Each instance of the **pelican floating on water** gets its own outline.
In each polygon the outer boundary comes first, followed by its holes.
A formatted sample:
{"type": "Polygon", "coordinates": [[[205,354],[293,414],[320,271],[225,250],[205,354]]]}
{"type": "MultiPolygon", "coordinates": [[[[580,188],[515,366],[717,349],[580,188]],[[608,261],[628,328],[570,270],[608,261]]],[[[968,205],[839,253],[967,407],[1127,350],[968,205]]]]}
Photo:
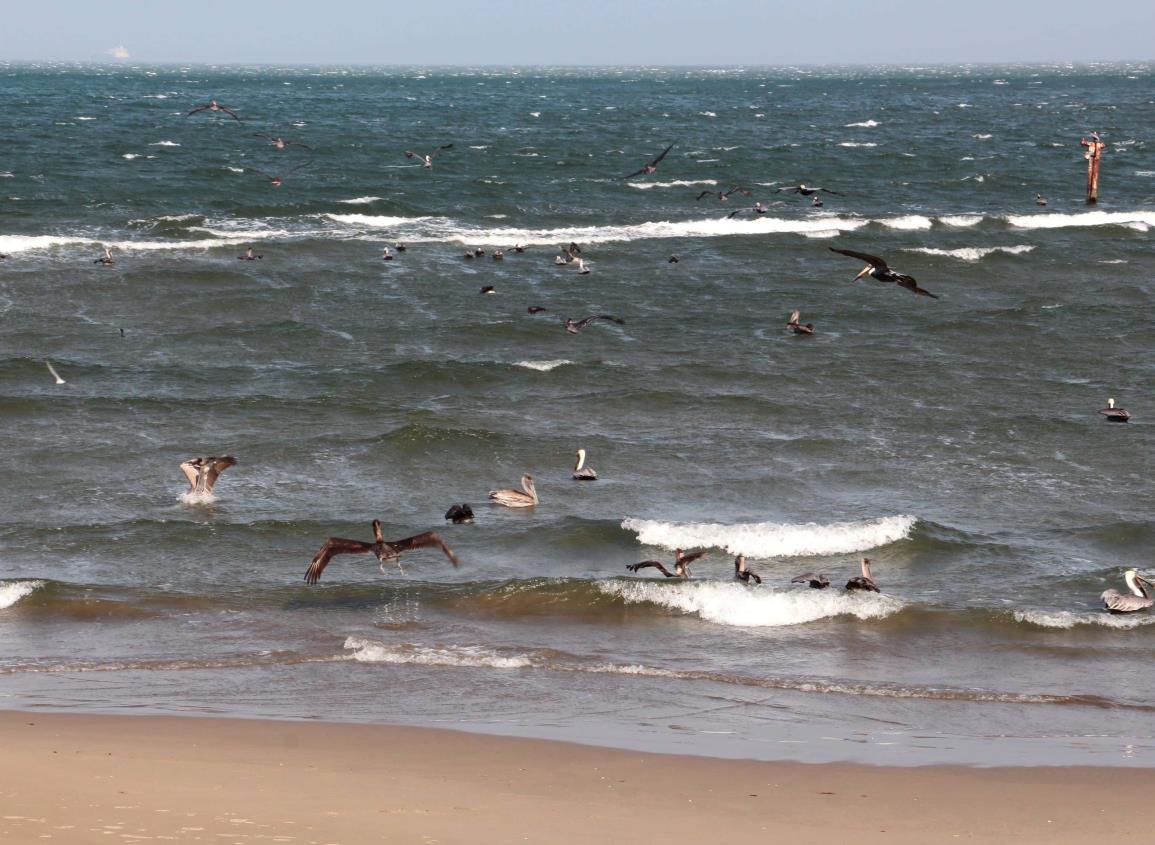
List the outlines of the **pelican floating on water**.
{"type": "Polygon", "coordinates": [[[95,264],[100,264],[104,266],[112,266],[116,263],[109,247],[105,247],[102,256],[92,262],[95,264]]]}
{"type": "Polygon", "coordinates": [[[207,495],[212,494],[216,482],[221,473],[228,468],[237,464],[237,460],[231,456],[203,457],[191,459],[184,462],[179,466],[190,484],[187,494],[198,494],[207,495]]]}
{"type": "Polygon", "coordinates": [[[455,524],[472,524],[474,521],[474,514],[469,504],[465,503],[452,505],[447,511],[444,518],[449,521],[455,524]]]}
{"type": "Polygon", "coordinates": [[[621,325],[625,324],[625,320],[612,315],[591,315],[576,321],[571,318],[567,318],[563,324],[567,332],[576,334],[591,323],[598,320],[606,320],[621,325]]]}
{"type": "Polygon", "coordinates": [[[674,571],[670,573],[660,561],[654,560],[649,560],[625,566],[627,570],[635,573],[645,568],[657,568],[665,578],[674,578],[689,579],[693,577],[689,569],[689,564],[706,554],[707,549],[687,554],[679,547],[675,552],[674,571]]]}
{"type": "Polygon", "coordinates": [[[901,287],[915,294],[935,298],[939,297],[918,286],[914,277],[896,271],[890,268],[884,259],[869,254],[830,247],[831,251],[859,259],[868,263],[867,267],[860,271],[853,281],[857,281],[864,276],[869,276],[880,282],[895,283],[901,287]]]}
{"type": "Polygon", "coordinates": [[[1106,610],[1113,613],[1131,613],[1151,607],[1155,602],[1151,595],[1150,589],[1155,586],[1150,580],[1139,574],[1136,569],[1132,568],[1124,571],[1124,576],[1129,592],[1122,593],[1115,589],[1105,590],[1100,596],[1106,610]]]}
{"type": "Polygon", "coordinates": [[[814,332],[814,323],[800,324],[800,310],[796,309],[791,313],[790,318],[786,325],[794,334],[805,335],[812,335],[814,332]]]}
{"type": "Polygon", "coordinates": [[[1108,421],[1115,422],[1120,422],[1124,423],[1129,421],[1130,415],[1128,411],[1122,408],[1116,408],[1114,398],[1108,398],[1108,408],[1099,409],[1098,414],[1104,416],[1108,421]]]}
{"type": "Polygon", "coordinates": [[[586,452],[585,448],[579,448],[576,453],[577,459],[571,477],[575,480],[581,481],[596,480],[598,477],[596,471],[592,467],[585,466],[586,452]]]}
{"type": "Polygon", "coordinates": [[[436,533],[428,532],[395,541],[385,541],[381,533],[379,520],[374,520],[372,524],[375,539],[373,543],[334,537],[328,538],[312,560],[304,577],[305,582],[315,584],[333,557],[342,554],[375,554],[380,562],[380,570],[385,574],[384,562],[391,560],[397,564],[399,570],[404,574],[398,558],[402,553],[421,548],[432,547],[439,547],[456,568],[460,564],[456,556],[436,533]]]}
{"type": "Polygon", "coordinates": [[[740,581],[748,585],[752,582],[760,585],[762,581],[761,577],[753,571],[746,568],[746,555],[738,554],[734,561],[735,569],[735,580],[740,581]]]}
{"type": "Polygon", "coordinates": [[[845,586],[846,591],[864,591],[881,592],[871,577],[870,560],[865,557],[861,559],[861,575],[850,579],[845,586]]]}
{"type": "Polygon", "coordinates": [[[250,261],[263,259],[263,255],[255,254],[254,249],[250,246],[243,255],[237,256],[238,260],[243,260],[250,261]]]}
{"type": "Polygon", "coordinates": [[[1040,194],[1036,193],[1035,201],[1036,205],[1041,206],[1047,206],[1047,200],[1040,194]]]}
{"type": "Polygon", "coordinates": [[[493,490],[488,493],[488,498],[501,505],[513,508],[533,507],[540,503],[536,491],[533,477],[528,473],[522,475],[520,481],[523,490],[503,489],[493,490]]]}

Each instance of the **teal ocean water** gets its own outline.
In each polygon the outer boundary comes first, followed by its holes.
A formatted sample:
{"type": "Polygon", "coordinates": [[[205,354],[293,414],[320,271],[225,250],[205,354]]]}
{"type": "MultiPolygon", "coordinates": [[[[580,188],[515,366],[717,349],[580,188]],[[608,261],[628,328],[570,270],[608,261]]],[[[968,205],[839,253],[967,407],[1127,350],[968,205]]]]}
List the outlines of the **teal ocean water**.
{"type": "Polygon", "coordinates": [[[1155,753],[1154,615],[1104,615],[1097,597],[1131,566],[1155,570],[1152,486],[1155,268],[1155,67],[1148,65],[862,68],[518,69],[0,65],[0,413],[0,707],[127,712],[179,712],[424,724],[723,756],[879,762],[1152,764],[1155,753]],[[370,539],[375,517],[389,540],[436,528],[462,559],[456,570],[435,550],[406,555],[403,573],[364,557],[337,557],[314,588],[301,576],[326,536],[370,539]],[[211,502],[185,502],[181,460],[234,454],[211,502]],[[880,254],[940,299],[853,278],[863,264],[828,247],[880,254]],[[675,547],[710,549],[686,582],[627,574],[627,563],[671,556],[675,547]],[[1081,138],[1098,129],[1106,143],[1099,205],[1086,207],[1081,138]],[[524,511],[488,505],[486,491],[515,485],[522,472],[534,474],[542,503],[524,511]],[[842,592],[863,554],[873,560],[879,595],[842,592]],[[812,592],[789,581],[805,570],[828,572],[837,588],[812,592]],[[476,525],[445,525],[441,515],[455,501],[473,505],[476,525]],[[568,335],[561,319],[601,313],[622,317],[568,335]],[[802,183],[827,187],[822,208],[777,188],[802,183]],[[569,475],[579,446],[601,478],[579,485],[569,475]],[[553,261],[570,241],[580,245],[589,275],[553,261]],[[731,580],[738,552],[764,580],[752,589],[731,580]],[[1124,426],[1095,414],[1111,396],[1134,415],[1124,426]],[[783,326],[795,307],[817,333],[797,338],[783,326]],[[674,142],[655,174],[624,179],[674,142]],[[186,111],[214,98],[241,116],[186,111]],[[446,146],[426,169],[403,153],[446,146]],[[742,186],[724,202],[698,193],[742,186]],[[281,151],[257,133],[297,142],[281,151]],[[116,264],[93,263],[108,246],[116,264]]]}

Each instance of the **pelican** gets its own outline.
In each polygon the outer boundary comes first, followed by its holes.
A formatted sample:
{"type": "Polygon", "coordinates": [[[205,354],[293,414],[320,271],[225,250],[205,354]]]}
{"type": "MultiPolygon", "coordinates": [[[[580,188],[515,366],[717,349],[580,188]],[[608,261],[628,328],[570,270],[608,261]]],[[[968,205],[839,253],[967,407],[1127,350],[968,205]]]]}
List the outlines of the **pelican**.
{"type": "Polygon", "coordinates": [[[228,468],[237,464],[237,460],[230,455],[220,457],[206,457],[190,459],[184,462],[180,466],[190,485],[187,494],[211,495],[216,482],[221,473],[228,468]]]}
{"type": "Polygon", "coordinates": [[[576,243],[571,242],[568,247],[563,248],[562,254],[556,256],[554,261],[555,265],[562,265],[572,263],[578,260],[578,255],[582,252],[576,243]]]}
{"type": "Polygon", "coordinates": [[[749,585],[753,582],[760,585],[762,581],[761,577],[753,571],[746,568],[746,555],[738,554],[734,561],[735,569],[734,579],[749,585]]]}
{"type": "Polygon", "coordinates": [[[407,158],[417,158],[421,160],[424,168],[432,168],[432,159],[439,151],[451,149],[455,146],[451,143],[439,147],[438,150],[431,153],[425,154],[416,153],[408,150],[404,153],[407,158]]]}
{"type": "Polygon", "coordinates": [[[597,480],[598,477],[596,471],[592,467],[585,466],[586,452],[585,448],[579,448],[576,453],[577,460],[572,472],[571,476],[574,480],[583,481],[597,480]]]}
{"type": "Polygon", "coordinates": [[[627,570],[635,573],[645,568],[657,568],[665,578],[674,578],[689,579],[693,577],[689,567],[690,563],[706,554],[707,549],[685,554],[681,548],[675,549],[674,573],[667,570],[663,564],[656,560],[649,560],[625,566],[627,570]]]}
{"type": "Polygon", "coordinates": [[[496,291],[495,286],[490,285],[484,286],[480,289],[480,294],[486,295],[495,294],[496,291]]]}
{"type": "Polygon", "coordinates": [[[540,313],[550,313],[549,309],[541,306],[529,306],[527,310],[528,314],[533,315],[540,313]]]}
{"type": "Polygon", "coordinates": [[[100,264],[103,266],[112,266],[116,263],[109,247],[105,247],[102,256],[92,262],[95,264],[100,264]]]}
{"type": "Polygon", "coordinates": [[[342,554],[375,554],[380,562],[380,570],[385,574],[384,562],[391,560],[397,564],[399,570],[404,574],[398,558],[402,553],[421,548],[432,547],[439,547],[456,568],[459,564],[457,557],[437,534],[432,531],[395,541],[385,541],[381,533],[379,520],[374,520],[372,524],[375,542],[371,543],[334,537],[328,538],[313,558],[304,577],[307,584],[315,584],[330,561],[334,556],[342,554]]]}
{"type": "Polygon", "coordinates": [[[1047,201],[1040,193],[1036,193],[1035,201],[1036,205],[1041,206],[1047,206],[1047,201]]]}
{"type": "Polygon", "coordinates": [[[400,253],[407,251],[407,246],[403,243],[397,243],[395,246],[396,251],[400,253]]]}
{"type": "Polygon", "coordinates": [[[858,273],[853,281],[857,281],[864,276],[868,275],[880,282],[894,283],[916,294],[933,298],[939,297],[919,287],[913,277],[891,269],[883,259],[869,254],[830,247],[831,251],[859,259],[867,262],[868,266],[858,273]]]}
{"type": "Polygon", "coordinates": [[[392,254],[387,246],[383,247],[382,260],[389,261],[394,259],[394,255],[392,254]]]}
{"type": "Polygon", "coordinates": [[[455,524],[472,524],[474,521],[474,514],[469,504],[465,503],[451,505],[445,515],[445,519],[455,524]]]}
{"type": "Polygon", "coordinates": [[[796,309],[791,314],[786,326],[792,330],[794,334],[803,335],[812,335],[814,332],[814,323],[800,324],[800,310],[796,309]]]}
{"type": "Polygon", "coordinates": [[[720,202],[727,202],[730,196],[735,193],[740,193],[746,196],[750,196],[751,192],[746,188],[739,186],[733,186],[727,191],[715,191],[705,190],[697,194],[696,201],[699,201],[705,197],[713,195],[717,197],[720,202]]]}
{"type": "Polygon", "coordinates": [[[824,204],[820,196],[816,194],[811,199],[811,207],[822,207],[824,204]]]}
{"type": "Polygon", "coordinates": [[[1108,421],[1125,423],[1129,421],[1130,415],[1128,411],[1122,408],[1116,408],[1114,398],[1108,398],[1108,407],[1099,410],[1098,414],[1104,416],[1108,421]]]}
{"type": "Polygon", "coordinates": [[[268,174],[254,168],[255,172],[269,180],[271,187],[280,187],[285,177],[290,175],[309,165],[312,162],[305,162],[287,171],[282,175],[274,175],[268,174]]]}
{"type": "Polygon", "coordinates": [[[578,264],[577,273],[583,275],[588,274],[592,271],[585,265],[584,259],[578,258],[578,264]]]}
{"type": "Polygon", "coordinates": [[[1151,607],[1155,602],[1151,595],[1150,589],[1155,586],[1151,581],[1139,574],[1135,568],[1130,568],[1123,573],[1129,592],[1121,593],[1115,589],[1105,590],[1100,596],[1106,610],[1112,613],[1131,613],[1151,607]]]}
{"type": "Polygon", "coordinates": [[[241,120],[237,114],[231,109],[220,104],[214,99],[207,104],[196,107],[186,114],[186,118],[194,114],[207,110],[217,112],[223,112],[228,114],[239,122],[241,120]]]}
{"type": "Polygon", "coordinates": [[[243,255],[237,256],[238,260],[243,260],[250,261],[263,259],[263,255],[254,254],[254,248],[249,247],[243,255]]]}
{"type": "Polygon", "coordinates": [[[796,193],[804,196],[809,197],[819,192],[823,192],[841,196],[839,192],[821,187],[809,187],[801,183],[797,186],[790,186],[779,188],[775,192],[787,192],[796,193]]]}
{"type": "Polygon", "coordinates": [[[852,578],[846,583],[845,588],[848,591],[864,591],[881,592],[871,577],[870,564],[870,560],[866,558],[861,558],[861,576],[852,578]]]}
{"type": "Polygon", "coordinates": [[[274,137],[263,133],[254,133],[254,137],[266,138],[277,150],[283,150],[288,146],[297,146],[312,151],[312,147],[296,141],[288,141],[279,136],[274,137]]]}
{"type": "Polygon", "coordinates": [[[672,255],[668,258],[667,263],[675,264],[680,262],[680,258],[676,255],[672,255]]]}
{"type": "Polygon", "coordinates": [[[826,589],[830,584],[830,579],[824,574],[818,574],[811,572],[799,575],[791,579],[791,583],[806,583],[811,589],[826,589]]]}
{"type": "Polygon", "coordinates": [[[504,260],[504,252],[500,249],[496,249],[491,256],[493,260],[504,260]]]}
{"type": "Polygon", "coordinates": [[[622,178],[630,179],[640,175],[649,175],[655,172],[658,168],[659,163],[663,160],[677,142],[675,142],[670,145],[652,161],[644,166],[640,169],[622,178]]]}
{"type": "Polygon", "coordinates": [[[522,474],[520,481],[524,492],[511,489],[505,489],[493,490],[488,493],[488,498],[501,505],[513,508],[533,507],[540,503],[536,491],[533,477],[529,474],[522,474]]]}
{"type": "Polygon", "coordinates": [[[564,322],[564,326],[567,332],[577,334],[584,328],[591,323],[598,320],[607,320],[616,323],[620,325],[625,324],[624,320],[615,316],[614,315],[591,315],[576,321],[571,318],[567,318],[564,322]]]}
{"type": "Polygon", "coordinates": [[[56,385],[62,385],[67,383],[58,373],[50,362],[46,362],[47,368],[51,374],[54,378],[56,385]]]}

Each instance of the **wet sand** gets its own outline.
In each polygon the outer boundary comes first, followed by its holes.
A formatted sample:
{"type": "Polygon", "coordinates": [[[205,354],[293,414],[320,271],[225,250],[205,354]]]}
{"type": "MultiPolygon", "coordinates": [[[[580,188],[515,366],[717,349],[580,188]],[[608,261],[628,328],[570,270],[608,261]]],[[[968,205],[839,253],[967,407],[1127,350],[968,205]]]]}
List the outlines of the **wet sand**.
{"type": "Polygon", "coordinates": [[[691,843],[828,843],[1033,842],[1150,841],[1152,833],[1142,809],[1155,789],[1155,770],[1091,768],[879,768],[855,765],[770,763],[648,754],[554,742],[486,736],[422,728],[184,717],[100,716],[0,711],[0,842],[60,842],[369,843],[585,843],[589,841],[691,843]]]}

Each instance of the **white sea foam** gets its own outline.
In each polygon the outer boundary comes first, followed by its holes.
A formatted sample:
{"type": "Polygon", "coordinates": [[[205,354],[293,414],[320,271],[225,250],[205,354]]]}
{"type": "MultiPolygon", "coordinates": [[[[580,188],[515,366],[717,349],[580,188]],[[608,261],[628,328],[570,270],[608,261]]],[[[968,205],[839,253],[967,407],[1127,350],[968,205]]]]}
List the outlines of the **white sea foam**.
{"type": "Polygon", "coordinates": [[[812,523],[775,523],[771,522],[728,524],[712,523],[681,523],[633,518],[627,518],[621,524],[621,528],[637,533],[639,543],[667,548],[713,547],[723,549],[732,554],[743,554],[756,558],[849,554],[887,545],[909,536],[917,520],[911,515],[898,515],[861,521],[824,524],[812,523]]]}
{"type": "Polygon", "coordinates": [[[1072,214],[1055,213],[1028,215],[1012,215],[1004,218],[1009,224],[1018,228],[1031,229],[1043,229],[1104,226],[1112,225],[1133,227],[1128,224],[1155,225],[1155,212],[1149,211],[1119,212],[1092,211],[1072,214]]]}
{"type": "Polygon", "coordinates": [[[240,168],[231,166],[226,166],[226,169],[232,172],[237,173],[243,173],[245,172],[244,168],[240,168]]]}
{"type": "Polygon", "coordinates": [[[177,147],[181,146],[180,143],[167,140],[162,140],[162,141],[150,143],[149,146],[177,147]]]}
{"type": "Polygon", "coordinates": [[[374,228],[391,228],[405,224],[435,219],[430,217],[408,217],[353,214],[326,214],[325,216],[333,221],[350,225],[374,228]]]}
{"type": "Polygon", "coordinates": [[[572,361],[564,359],[552,359],[554,360],[532,361],[527,360],[515,362],[515,366],[543,372],[547,372],[561,366],[573,364],[572,361]]]}
{"type": "Polygon", "coordinates": [[[0,610],[10,607],[44,585],[44,581],[14,581],[10,582],[0,583],[0,610]]]}
{"type": "Polygon", "coordinates": [[[92,116],[77,116],[75,119],[82,121],[93,121],[99,119],[92,116]]]}
{"type": "Polygon", "coordinates": [[[338,200],[338,203],[355,205],[368,204],[382,200],[382,197],[372,196],[363,196],[355,198],[342,200],[338,200]]]}
{"type": "Polygon", "coordinates": [[[1155,171],[1144,170],[1134,171],[1134,175],[1138,177],[1155,177],[1155,171]]]}
{"type": "Polygon", "coordinates": [[[984,217],[981,215],[949,215],[938,218],[938,220],[945,225],[962,228],[974,226],[983,221],[984,217]]]}
{"type": "Polygon", "coordinates": [[[712,117],[717,117],[717,113],[710,111],[705,111],[697,113],[700,116],[704,116],[714,118],[712,117]]]}
{"type": "Polygon", "coordinates": [[[966,247],[954,249],[912,248],[904,251],[921,253],[931,255],[948,257],[970,262],[978,261],[987,256],[996,253],[1003,253],[1012,255],[1025,254],[1035,249],[1034,245],[1019,245],[1007,247],[966,247]]]}
{"type": "Polygon", "coordinates": [[[903,609],[904,603],[895,597],[876,594],[849,593],[839,590],[816,591],[802,588],[786,591],[752,588],[733,582],[694,581],[667,583],[664,579],[660,582],[649,580],[621,580],[598,582],[600,591],[621,598],[628,603],[648,603],[695,615],[714,623],[739,627],[773,627],[795,625],[832,617],[848,615],[866,620],[883,618],[903,609]]]}
{"type": "Polygon", "coordinates": [[[844,141],[839,143],[839,146],[850,148],[869,148],[876,147],[879,145],[874,142],[860,142],[844,141]]]}
{"type": "Polygon", "coordinates": [[[820,230],[812,231],[802,233],[804,237],[815,239],[820,239],[838,237],[841,233],[841,231],[836,229],[824,229],[820,230]]]}
{"type": "Polygon", "coordinates": [[[1123,629],[1128,629],[1155,623],[1155,615],[1143,613],[1127,614],[1111,614],[1104,611],[1099,612],[1079,613],[1067,611],[1015,611],[1013,615],[1016,621],[1047,628],[1068,629],[1078,626],[1093,625],[1123,629]]]}
{"type": "Polygon", "coordinates": [[[716,180],[677,180],[669,182],[627,182],[628,186],[636,189],[645,190],[656,188],[682,187],[703,185],[712,186],[718,185],[716,180]]]}
{"type": "Polygon", "coordinates": [[[856,127],[872,128],[880,125],[880,123],[872,119],[869,119],[865,121],[849,123],[845,125],[847,128],[856,127]]]}
{"type": "Polygon", "coordinates": [[[129,160],[133,160],[140,157],[139,154],[127,153],[121,155],[123,159],[129,160]]]}
{"type": "Polygon", "coordinates": [[[888,228],[902,230],[923,230],[932,228],[932,220],[924,216],[916,215],[907,215],[894,218],[885,218],[877,221],[888,228]]]}
{"type": "Polygon", "coordinates": [[[216,499],[212,492],[205,492],[187,491],[178,496],[181,502],[188,505],[205,505],[215,503],[216,499]]]}
{"type": "Polygon", "coordinates": [[[528,668],[534,665],[534,660],[528,655],[519,655],[504,656],[495,651],[477,646],[446,645],[442,646],[423,646],[409,643],[387,644],[355,637],[348,637],[343,645],[345,649],[352,651],[351,657],[354,661],[369,663],[412,664],[442,666],[481,667],[508,669],[528,668]]]}
{"type": "Polygon", "coordinates": [[[975,139],[984,140],[992,138],[992,134],[986,133],[977,133],[971,136],[975,139]]]}

